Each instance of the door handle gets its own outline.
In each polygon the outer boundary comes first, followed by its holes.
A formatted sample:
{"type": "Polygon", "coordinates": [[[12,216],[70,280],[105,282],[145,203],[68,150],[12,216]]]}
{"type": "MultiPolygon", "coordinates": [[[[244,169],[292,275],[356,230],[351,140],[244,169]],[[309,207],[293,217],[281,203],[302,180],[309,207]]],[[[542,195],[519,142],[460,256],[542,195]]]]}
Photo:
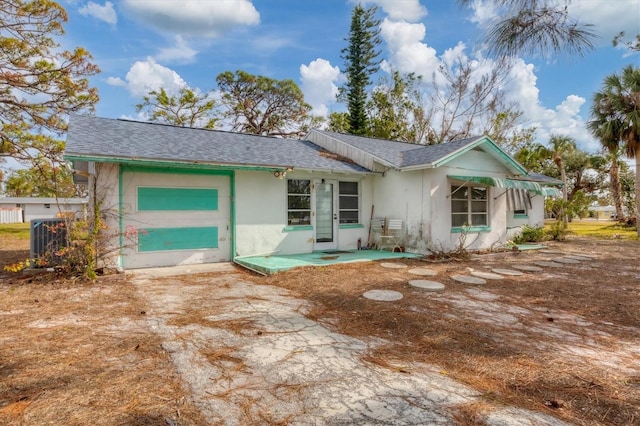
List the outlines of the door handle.
{"type": "Polygon", "coordinates": [[[337,214],[334,213],[333,218],[335,220],[337,220],[337,214]]]}

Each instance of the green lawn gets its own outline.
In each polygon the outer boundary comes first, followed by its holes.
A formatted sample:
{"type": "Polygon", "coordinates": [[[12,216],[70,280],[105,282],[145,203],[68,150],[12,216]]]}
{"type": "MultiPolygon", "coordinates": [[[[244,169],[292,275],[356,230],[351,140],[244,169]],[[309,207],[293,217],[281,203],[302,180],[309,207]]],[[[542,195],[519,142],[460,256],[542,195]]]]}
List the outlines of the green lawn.
{"type": "Polygon", "coordinates": [[[10,236],[15,238],[28,240],[30,236],[30,223],[26,223],[8,224],[0,224],[0,236],[10,236]]]}
{"type": "MultiPolygon", "coordinates": [[[[619,224],[618,222],[605,220],[574,220],[568,224],[568,228],[571,234],[573,235],[607,239],[617,238],[632,239],[637,239],[637,232],[635,227],[624,226],[619,224]]],[[[551,222],[547,222],[545,227],[548,227],[551,222]]]]}

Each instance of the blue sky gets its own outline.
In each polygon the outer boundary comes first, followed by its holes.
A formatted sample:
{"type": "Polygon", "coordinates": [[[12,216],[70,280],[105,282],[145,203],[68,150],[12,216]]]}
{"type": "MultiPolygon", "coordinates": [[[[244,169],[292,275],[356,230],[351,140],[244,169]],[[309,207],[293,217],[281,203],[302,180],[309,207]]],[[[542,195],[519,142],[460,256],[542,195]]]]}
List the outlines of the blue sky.
{"type": "MultiPolygon", "coordinates": [[[[348,34],[353,0],[118,0],[106,1],[62,0],[69,17],[63,47],[83,46],[91,52],[102,73],[91,80],[99,89],[101,99],[95,114],[102,117],[139,119],[134,108],[145,93],[160,86],[173,90],[185,85],[203,92],[216,88],[215,79],[219,72],[241,70],[278,79],[291,78],[299,84],[316,113],[323,114],[345,108],[335,102],[334,96],[343,63],[339,56],[348,34]]],[[[640,0],[574,0],[570,3],[571,13],[582,21],[592,23],[600,36],[595,50],[584,57],[570,57],[551,60],[540,58],[519,58],[512,79],[506,89],[524,112],[524,124],[538,126],[537,139],[546,143],[550,134],[562,134],[574,137],[582,148],[593,151],[599,146],[585,129],[592,93],[599,89],[604,78],[630,64],[640,65],[640,55],[612,47],[611,40],[621,29],[632,35],[640,33],[640,0]]],[[[484,66],[493,64],[482,56],[480,28],[494,16],[490,2],[476,1],[473,8],[462,8],[455,0],[375,0],[367,3],[377,5],[382,23],[382,59],[396,69],[430,76],[448,49],[484,66]]]]}

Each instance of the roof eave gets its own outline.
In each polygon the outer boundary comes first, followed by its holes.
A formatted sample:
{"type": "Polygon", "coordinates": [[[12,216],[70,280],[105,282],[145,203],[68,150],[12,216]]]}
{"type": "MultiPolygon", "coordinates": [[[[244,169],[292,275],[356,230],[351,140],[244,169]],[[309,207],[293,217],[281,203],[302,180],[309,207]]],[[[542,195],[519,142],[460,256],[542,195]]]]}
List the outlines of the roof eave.
{"type": "Polygon", "coordinates": [[[63,156],[64,160],[75,161],[86,161],[112,163],[155,166],[176,166],[192,168],[200,168],[204,169],[209,168],[216,169],[239,170],[283,171],[293,170],[295,166],[279,165],[264,165],[231,163],[218,163],[198,161],[190,161],[168,160],[144,158],[119,157],[72,153],[68,153],[63,156]]]}
{"type": "Polygon", "coordinates": [[[483,136],[453,152],[446,155],[437,161],[433,163],[432,167],[440,167],[444,165],[474,148],[483,144],[488,144],[493,154],[510,170],[516,174],[526,176],[527,174],[527,170],[506,153],[487,136],[483,136]]]}

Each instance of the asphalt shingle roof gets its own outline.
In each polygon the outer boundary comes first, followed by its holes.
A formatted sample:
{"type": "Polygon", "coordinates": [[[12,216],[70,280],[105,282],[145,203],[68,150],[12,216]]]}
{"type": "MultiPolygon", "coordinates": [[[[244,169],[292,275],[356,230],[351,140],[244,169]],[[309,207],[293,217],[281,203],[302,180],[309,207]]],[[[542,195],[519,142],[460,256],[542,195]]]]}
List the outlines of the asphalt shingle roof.
{"type": "Polygon", "coordinates": [[[318,132],[329,136],[342,142],[357,148],[385,161],[394,167],[400,168],[424,165],[430,165],[477,141],[481,137],[474,137],[433,145],[418,145],[410,143],[365,137],[333,132],[315,130],[318,132]]]}
{"type": "Polygon", "coordinates": [[[162,161],[181,163],[197,163],[217,165],[228,165],[274,167],[280,168],[289,167],[312,170],[323,170],[345,172],[369,172],[363,167],[323,155],[324,151],[316,145],[308,141],[285,139],[221,131],[190,128],[123,120],[74,115],[70,119],[68,128],[65,152],[66,156],[162,161]]]}

